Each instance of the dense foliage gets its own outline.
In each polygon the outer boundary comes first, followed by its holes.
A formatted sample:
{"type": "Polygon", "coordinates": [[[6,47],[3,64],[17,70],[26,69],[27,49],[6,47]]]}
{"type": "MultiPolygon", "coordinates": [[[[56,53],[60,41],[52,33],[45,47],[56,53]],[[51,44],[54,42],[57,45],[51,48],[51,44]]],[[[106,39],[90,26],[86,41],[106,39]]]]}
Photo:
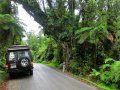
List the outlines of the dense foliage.
{"type": "Polygon", "coordinates": [[[14,17],[13,16],[11,10],[12,6],[10,5],[10,1],[8,0],[0,0],[0,70],[4,65],[5,67],[5,62],[4,57],[6,49],[9,45],[16,44],[20,44],[21,42],[21,37],[23,37],[23,29],[19,24],[18,20],[14,17]]]}
{"type": "Polygon", "coordinates": [[[30,45],[30,47],[32,51],[34,62],[41,63],[48,63],[53,62],[52,65],[53,63],[56,67],[58,63],[57,61],[59,56],[59,51],[58,46],[54,39],[50,37],[44,36],[44,37],[33,35],[35,34],[29,33],[27,34],[28,38],[28,42],[27,40],[29,47],[30,45]]]}
{"type": "MultiPolygon", "coordinates": [[[[120,48],[119,44],[120,40],[120,5],[120,0],[11,0],[17,2],[23,5],[23,6],[30,15],[33,16],[36,21],[43,26],[43,30],[45,35],[48,35],[44,37],[36,36],[33,34],[28,34],[28,43],[31,47],[33,52],[35,61],[42,62],[42,61],[55,62],[60,66],[64,61],[66,65],[66,70],[70,71],[75,74],[79,75],[90,76],[94,76],[95,80],[99,80],[104,83],[108,85],[114,84],[114,86],[119,87],[120,87],[119,82],[120,82],[119,77],[119,68],[120,48]],[[112,60],[110,59],[109,61],[109,58],[113,58],[112,60]]],[[[2,15],[0,15],[0,19],[1,19],[5,17],[7,16],[7,22],[3,19],[4,23],[4,25],[0,27],[2,29],[1,32],[5,32],[0,36],[5,37],[7,32],[9,37],[8,33],[12,35],[12,40],[16,42],[16,34],[17,36],[22,35],[16,31],[20,29],[18,29],[12,30],[10,29],[17,25],[13,22],[15,22],[11,16],[5,14],[7,10],[10,14],[10,9],[8,6],[5,10],[5,8],[2,8],[6,5],[9,6],[7,0],[4,0],[3,3],[0,3],[0,10],[2,15]],[[11,24],[13,24],[12,26],[11,28],[11,24]],[[9,23],[10,25],[7,24],[9,23]]],[[[10,44],[11,40],[7,39],[4,41],[3,39],[3,45],[8,45],[8,43],[10,44]],[[10,40],[6,42],[5,43],[6,40],[10,40]]],[[[3,48],[2,44],[1,45],[3,48]]]]}

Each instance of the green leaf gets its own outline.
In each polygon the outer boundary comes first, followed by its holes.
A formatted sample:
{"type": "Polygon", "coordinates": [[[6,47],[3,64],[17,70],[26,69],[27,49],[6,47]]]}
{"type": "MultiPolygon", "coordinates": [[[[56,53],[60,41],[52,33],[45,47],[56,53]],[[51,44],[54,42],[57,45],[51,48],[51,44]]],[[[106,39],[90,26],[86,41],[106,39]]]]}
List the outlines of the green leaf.
{"type": "Polygon", "coordinates": [[[4,31],[5,30],[8,30],[10,27],[6,25],[2,27],[4,31]]]}
{"type": "Polygon", "coordinates": [[[105,63],[112,62],[116,61],[112,58],[106,58],[105,61],[105,63]]]}
{"type": "Polygon", "coordinates": [[[84,32],[88,31],[92,29],[92,27],[83,27],[85,28],[81,28],[81,29],[76,31],[75,34],[77,34],[75,35],[80,34],[84,32]]]}
{"type": "Polygon", "coordinates": [[[88,32],[81,34],[79,39],[78,42],[79,43],[81,44],[84,43],[89,36],[88,32]]]}

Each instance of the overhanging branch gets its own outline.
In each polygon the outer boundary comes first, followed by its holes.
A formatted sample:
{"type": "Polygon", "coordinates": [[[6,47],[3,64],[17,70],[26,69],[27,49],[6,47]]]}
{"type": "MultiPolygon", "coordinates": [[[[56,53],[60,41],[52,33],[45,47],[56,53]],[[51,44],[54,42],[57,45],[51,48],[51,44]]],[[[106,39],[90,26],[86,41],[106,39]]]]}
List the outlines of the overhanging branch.
{"type": "MultiPolygon", "coordinates": [[[[43,12],[39,6],[39,5],[36,0],[33,2],[31,3],[33,4],[29,4],[28,0],[10,0],[16,2],[23,5],[23,8],[33,17],[35,21],[39,23],[41,26],[45,27],[45,25],[47,21],[47,14],[46,16],[45,12],[43,12]]],[[[30,1],[31,0],[29,0],[29,1],[30,1]]]]}

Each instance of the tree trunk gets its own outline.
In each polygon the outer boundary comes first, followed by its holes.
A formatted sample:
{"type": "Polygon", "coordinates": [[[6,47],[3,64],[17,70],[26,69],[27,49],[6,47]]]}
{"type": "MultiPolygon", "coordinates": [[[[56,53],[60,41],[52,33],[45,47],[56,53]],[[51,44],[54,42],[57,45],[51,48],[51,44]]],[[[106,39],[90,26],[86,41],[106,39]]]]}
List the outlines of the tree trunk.
{"type": "Polygon", "coordinates": [[[63,58],[66,66],[66,70],[69,70],[69,67],[68,69],[69,65],[70,56],[71,54],[70,49],[68,45],[69,44],[65,42],[62,44],[63,52],[63,58]]]}

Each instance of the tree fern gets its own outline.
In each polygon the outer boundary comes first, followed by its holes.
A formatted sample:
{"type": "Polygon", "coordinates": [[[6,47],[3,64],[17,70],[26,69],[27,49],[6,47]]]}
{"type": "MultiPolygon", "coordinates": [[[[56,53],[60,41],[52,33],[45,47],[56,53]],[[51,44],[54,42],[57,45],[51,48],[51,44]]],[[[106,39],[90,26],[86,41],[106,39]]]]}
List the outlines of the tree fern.
{"type": "Polygon", "coordinates": [[[113,82],[117,82],[120,81],[120,61],[115,61],[111,67],[111,79],[113,82]]]}
{"type": "Polygon", "coordinates": [[[15,35],[17,40],[17,37],[21,38],[22,36],[23,38],[23,30],[24,30],[17,22],[17,20],[10,15],[8,14],[0,14],[0,33],[1,31],[0,35],[0,39],[4,37],[2,36],[5,36],[6,33],[7,35],[7,37],[5,37],[12,41],[13,40],[14,40],[15,35]],[[5,35],[3,35],[3,34],[4,34],[5,35]]]}

